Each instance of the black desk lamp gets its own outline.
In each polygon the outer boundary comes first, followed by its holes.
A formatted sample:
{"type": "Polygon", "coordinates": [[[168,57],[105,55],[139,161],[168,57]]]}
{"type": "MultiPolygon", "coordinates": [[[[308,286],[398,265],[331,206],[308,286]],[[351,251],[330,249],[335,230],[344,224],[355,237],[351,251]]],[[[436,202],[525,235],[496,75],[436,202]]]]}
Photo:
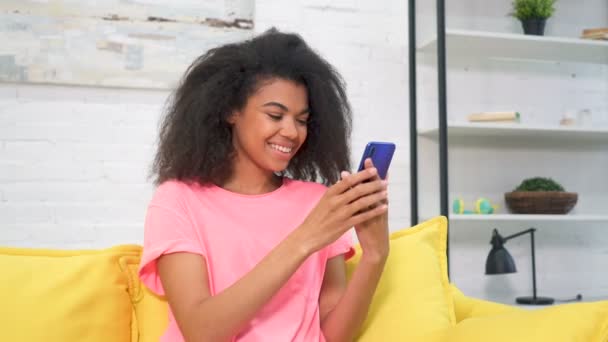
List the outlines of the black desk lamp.
{"type": "Polygon", "coordinates": [[[515,299],[518,304],[539,305],[548,305],[554,303],[554,299],[546,297],[537,297],[536,278],[535,251],[535,245],[534,236],[535,228],[531,228],[506,237],[501,236],[495,228],[491,240],[492,248],[486,260],[486,274],[489,275],[511,273],[516,272],[515,264],[511,255],[504,247],[505,242],[513,238],[529,233],[531,234],[531,248],[532,268],[533,290],[533,297],[519,297],[515,299]]]}

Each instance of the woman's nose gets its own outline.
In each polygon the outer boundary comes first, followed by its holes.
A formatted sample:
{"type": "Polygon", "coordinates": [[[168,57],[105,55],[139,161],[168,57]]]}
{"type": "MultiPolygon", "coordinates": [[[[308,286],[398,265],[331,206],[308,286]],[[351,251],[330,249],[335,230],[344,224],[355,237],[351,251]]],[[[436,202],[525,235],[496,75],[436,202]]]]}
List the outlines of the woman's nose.
{"type": "Polygon", "coordinates": [[[283,120],[283,124],[281,130],[281,135],[282,135],[288,138],[296,138],[298,133],[295,120],[287,119],[288,120],[283,120]]]}

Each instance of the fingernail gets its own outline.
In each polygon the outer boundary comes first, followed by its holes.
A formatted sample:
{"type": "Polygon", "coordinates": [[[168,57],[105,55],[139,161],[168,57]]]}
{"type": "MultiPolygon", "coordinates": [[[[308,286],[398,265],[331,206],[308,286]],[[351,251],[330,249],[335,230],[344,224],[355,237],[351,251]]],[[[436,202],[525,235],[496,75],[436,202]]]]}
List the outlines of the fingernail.
{"type": "Polygon", "coordinates": [[[374,175],[377,173],[377,169],[375,168],[371,168],[370,171],[371,174],[374,175]]]}

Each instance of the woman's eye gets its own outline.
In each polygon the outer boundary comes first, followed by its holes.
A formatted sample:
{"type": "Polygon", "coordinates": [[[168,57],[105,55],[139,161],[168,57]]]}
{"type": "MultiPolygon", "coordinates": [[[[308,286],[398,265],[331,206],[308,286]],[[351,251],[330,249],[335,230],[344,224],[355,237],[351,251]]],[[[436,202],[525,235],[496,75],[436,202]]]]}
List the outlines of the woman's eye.
{"type": "Polygon", "coordinates": [[[282,116],[280,115],[271,114],[267,114],[272,120],[277,121],[281,120],[282,118],[282,116]]]}
{"type": "Polygon", "coordinates": [[[297,120],[299,124],[303,125],[307,125],[308,124],[308,120],[297,120]]]}

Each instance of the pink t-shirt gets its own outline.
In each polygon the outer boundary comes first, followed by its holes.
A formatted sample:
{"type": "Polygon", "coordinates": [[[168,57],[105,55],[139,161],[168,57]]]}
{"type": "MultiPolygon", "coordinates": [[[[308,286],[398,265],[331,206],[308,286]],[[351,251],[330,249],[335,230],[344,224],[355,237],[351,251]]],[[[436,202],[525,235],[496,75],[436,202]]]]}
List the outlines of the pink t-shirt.
{"type": "MultiPolygon", "coordinates": [[[[175,181],[167,181],[158,187],[148,208],[145,224],[144,248],[139,274],[144,284],[154,292],[163,296],[164,292],[157,272],[156,261],[161,255],[176,252],[188,252],[202,255],[206,259],[211,296],[219,293],[240,279],[289,234],[300,225],[327,189],[322,184],[284,179],[282,186],[270,193],[259,195],[244,195],[231,192],[214,185],[204,186],[175,181]]],[[[352,237],[348,232],[337,241],[312,255],[305,261],[288,281],[233,340],[252,342],[265,341],[325,341],[320,328],[319,307],[319,296],[326,265],[328,259],[343,254],[351,255],[352,249],[352,237]]],[[[181,333],[171,312],[169,312],[169,326],[160,341],[184,341],[181,333]]]]}

